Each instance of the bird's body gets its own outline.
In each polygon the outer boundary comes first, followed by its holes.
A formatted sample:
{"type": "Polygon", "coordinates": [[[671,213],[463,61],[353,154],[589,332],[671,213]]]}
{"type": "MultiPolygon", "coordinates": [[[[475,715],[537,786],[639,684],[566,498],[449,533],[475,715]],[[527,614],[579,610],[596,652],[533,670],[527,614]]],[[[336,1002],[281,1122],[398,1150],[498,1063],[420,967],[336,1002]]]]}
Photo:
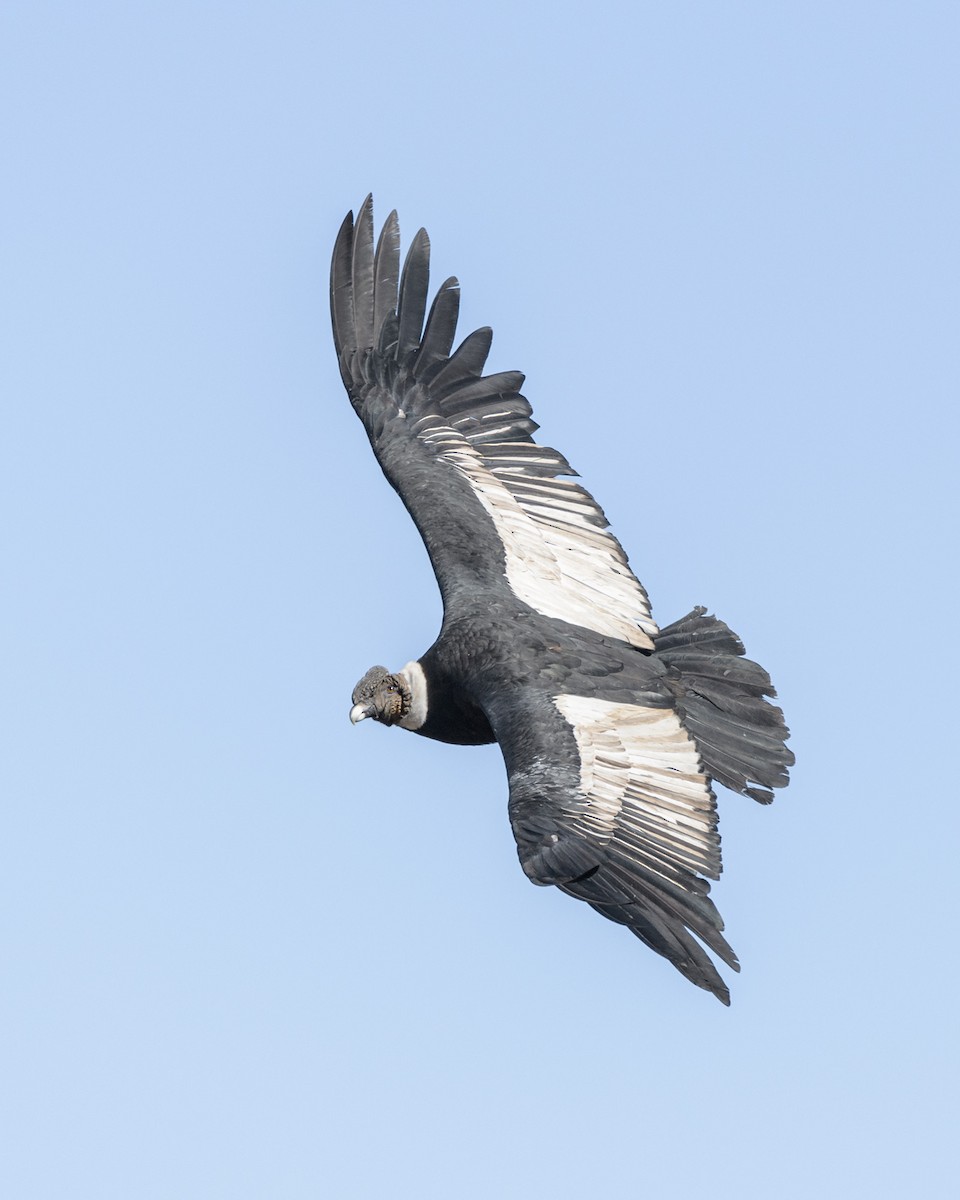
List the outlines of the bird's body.
{"type": "Polygon", "coordinates": [[[713,780],[767,803],[792,762],[781,712],[765,698],[774,694],[767,672],[746,658],[737,636],[701,608],[661,631],[652,618],[649,602],[597,503],[576,481],[564,456],[533,441],[535,426],[516,371],[482,376],[491,331],[478,329],[452,353],[460,289],[454,279],[442,284],[425,323],[430,243],[420,230],[400,274],[397,216],[389,217],[375,251],[369,198],[354,224],[348,215],[336,244],[331,275],[331,307],[341,375],[385,474],[400,495],[423,536],[441,589],[445,614],[439,638],[423,656],[397,673],[373,667],[354,689],[353,721],[369,717],[443,741],[467,745],[499,742],[510,782],[510,816],[523,868],[535,883],[555,885],[628,928],[695,982],[728,1003],[728,992],[700,941],[737,970],[706,880],[718,877],[721,868],[713,780]]]}

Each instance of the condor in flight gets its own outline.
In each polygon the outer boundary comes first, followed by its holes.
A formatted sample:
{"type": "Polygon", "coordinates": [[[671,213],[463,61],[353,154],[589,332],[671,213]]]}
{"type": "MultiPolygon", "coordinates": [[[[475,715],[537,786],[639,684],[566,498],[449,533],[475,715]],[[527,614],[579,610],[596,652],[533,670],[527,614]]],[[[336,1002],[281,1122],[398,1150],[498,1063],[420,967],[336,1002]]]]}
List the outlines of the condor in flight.
{"type": "Polygon", "coordinates": [[[419,659],[394,672],[373,666],[353,690],[352,722],[369,718],[454,744],[500,743],[509,779],[509,814],[523,870],[535,884],[555,886],[627,928],[695,984],[729,1004],[729,992],[704,947],[733,969],[740,969],[706,882],[722,870],[714,782],[767,804],[793,762],[781,710],[765,698],[776,695],[767,672],[747,658],[738,636],[701,607],[662,630],[654,623],[647,595],[597,504],[561,454],[534,441],[535,425],[518,371],[482,375],[493,334],[479,328],[453,350],[460,290],[454,277],[442,283],[424,323],[428,293],[429,240],[423,229],[414,237],[401,273],[399,226],[392,212],[375,246],[370,197],[356,219],[347,215],[336,242],[331,271],[331,314],[341,376],[384,473],[408,509],[426,545],[442,594],[444,614],[439,639],[419,659]]]}

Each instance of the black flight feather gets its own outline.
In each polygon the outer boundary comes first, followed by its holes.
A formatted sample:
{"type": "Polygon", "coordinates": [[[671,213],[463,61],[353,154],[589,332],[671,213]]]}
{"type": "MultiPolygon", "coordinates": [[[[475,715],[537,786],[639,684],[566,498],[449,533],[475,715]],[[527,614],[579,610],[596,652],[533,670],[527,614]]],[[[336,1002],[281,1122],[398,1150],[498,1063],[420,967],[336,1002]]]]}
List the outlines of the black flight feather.
{"type": "Polygon", "coordinates": [[[401,362],[419,347],[421,338],[429,284],[429,269],[430,247],[428,235],[424,229],[420,229],[413,240],[405,260],[400,280],[398,313],[399,329],[397,356],[401,362]]]}
{"type": "Polygon", "coordinates": [[[460,304],[460,286],[456,277],[450,277],[440,286],[430,310],[413,373],[417,377],[427,377],[432,369],[440,369],[449,356],[455,336],[460,304]]]}

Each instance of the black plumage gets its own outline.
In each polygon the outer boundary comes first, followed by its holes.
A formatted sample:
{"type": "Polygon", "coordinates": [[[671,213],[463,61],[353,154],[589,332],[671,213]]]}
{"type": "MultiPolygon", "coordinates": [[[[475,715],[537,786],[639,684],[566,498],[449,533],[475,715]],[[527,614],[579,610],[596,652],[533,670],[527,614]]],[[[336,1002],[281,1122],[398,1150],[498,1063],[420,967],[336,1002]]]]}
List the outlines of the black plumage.
{"type": "Polygon", "coordinates": [[[629,929],[697,984],[729,1003],[728,991],[704,947],[739,970],[707,883],[722,870],[713,781],[767,804],[774,788],[785,786],[793,755],[784,745],[788,735],[768,674],[748,658],[738,637],[701,607],[661,631],[652,619],[648,598],[600,509],[561,454],[532,440],[536,429],[518,371],[482,375],[492,337],[490,329],[476,330],[454,350],[460,285],[446,279],[427,314],[430,242],[423,229],[415,236],[401,271],[397,214],[388,217],[375,248],[370,197],[354,220],[348,214],[337,239],[331,271],[331,319],[342,378],[382,468],[414,519],[428,550],[443,597],[444,619],[438,640],[420,659],[397,672],[372,667],[355,688],[351,720],[370,718],[460,745],[499,742],[510,785],[509,812],[523,869],[536,884],[552,884],[629,929]]]}

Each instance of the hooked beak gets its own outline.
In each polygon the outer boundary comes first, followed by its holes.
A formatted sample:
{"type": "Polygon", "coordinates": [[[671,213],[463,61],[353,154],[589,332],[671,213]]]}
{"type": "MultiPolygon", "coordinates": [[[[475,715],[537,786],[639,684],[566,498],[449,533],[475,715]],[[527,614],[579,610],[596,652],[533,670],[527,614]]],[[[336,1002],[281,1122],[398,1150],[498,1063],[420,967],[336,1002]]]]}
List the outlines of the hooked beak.
{"type": "Polygon", "coordinates": [[[373,715],[373,707],[369,704],[357,703],[351,709],[349,715],[351,723],[356,724],[364,719],[373,715]]]}

